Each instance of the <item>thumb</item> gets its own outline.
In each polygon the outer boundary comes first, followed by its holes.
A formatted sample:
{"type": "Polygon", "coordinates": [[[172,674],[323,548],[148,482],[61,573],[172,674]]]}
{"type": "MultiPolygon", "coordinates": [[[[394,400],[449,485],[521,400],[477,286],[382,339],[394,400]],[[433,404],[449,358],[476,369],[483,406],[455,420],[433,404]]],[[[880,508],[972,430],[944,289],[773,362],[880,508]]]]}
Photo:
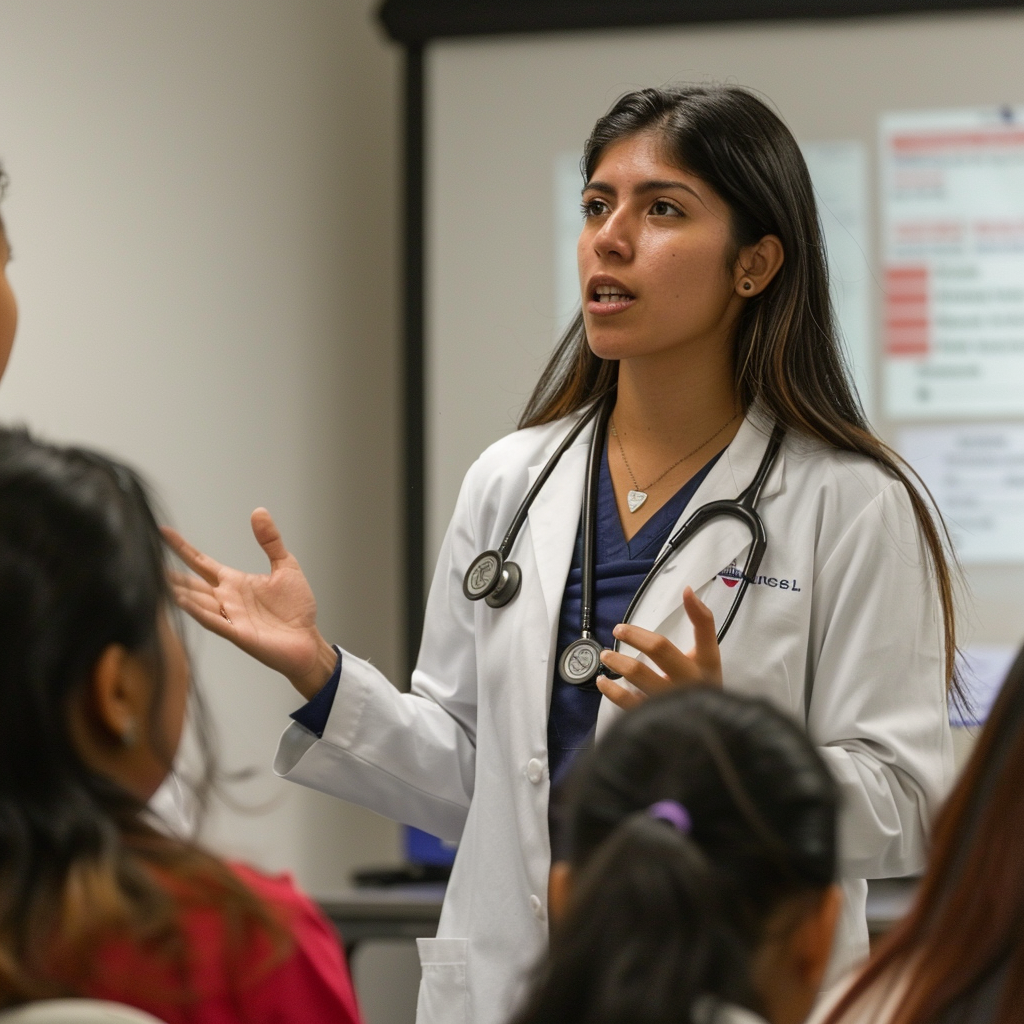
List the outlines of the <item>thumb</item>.
{"type": "Polygon", "coordinates": [[[253,534],[270,561],[272,570],[290,557],[289,553],[283,542],[280,533],[267,509],[260,507],[253,511],[251,518],[251,525],[253,534]]]}

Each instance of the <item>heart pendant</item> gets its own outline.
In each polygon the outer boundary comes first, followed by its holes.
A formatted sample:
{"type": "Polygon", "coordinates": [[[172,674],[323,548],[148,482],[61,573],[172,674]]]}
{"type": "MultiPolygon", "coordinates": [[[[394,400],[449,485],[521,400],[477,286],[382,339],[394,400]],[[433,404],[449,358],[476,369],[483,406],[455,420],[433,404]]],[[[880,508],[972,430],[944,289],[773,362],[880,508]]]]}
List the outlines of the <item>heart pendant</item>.
{"type": "Polygon", "coordinates": [[[646,501],[648,496],[646,492],[635,490],[630,490],[627,495],[627,503],[631,513],[636,512],[646,501]]]}

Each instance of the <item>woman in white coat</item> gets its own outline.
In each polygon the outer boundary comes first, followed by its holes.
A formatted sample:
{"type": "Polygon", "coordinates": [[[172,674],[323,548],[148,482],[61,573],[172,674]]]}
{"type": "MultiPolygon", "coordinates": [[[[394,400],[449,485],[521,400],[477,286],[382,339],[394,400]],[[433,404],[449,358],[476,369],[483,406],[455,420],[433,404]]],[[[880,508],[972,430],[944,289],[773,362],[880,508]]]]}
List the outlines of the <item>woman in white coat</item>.
{"type": "Polygon", "coordinates": [[[921,497],[889,450],[870,432],[848,380],[830,310],[824,251],[807,168],[788,129],[759,99],[736,87],[643,90],[623,97],[597,125],[584,151],[583,228],[578,247],[583,309],[551,359],[517,430],[485,451],[466,476],[430,590],[420,655],[409,693],[401,693],[368,662],[329,646],[317,629],[314,597],[265,510],[253,514],[253,532],[271,560],[269,576],[246,575],[217,564],[171,532],[168,539],[195,574],[178,579],[178,600],[197,620],[285,674],[309,702],[284,733],[274,766],[282,776],[368,807],[459,844],[437,939],[421,940],[420,1022],[490,1024],[506,1018],[547,935],[550,783],[616,714],[645,695],[710,676],[736,692],[765,696],[803,723],[839,782],[843,809],[841,844],[846,906],[838,930],[833,975],[867,951],[864,879],[912,872],[922,865],[926,827],[953,774],[946,702],[954,645],[950,576],[939,534],[921,497]],[[521,591],[505,608],[466,599],[463,576],[480,551],[496,549],[532,482],[579,417],[601,396],[614,403],[602,448],[596,501],[595,636],[606,649],[618,637],[625,650],[601,658],[625,683],[602,678],[572,687],[557,674],[559,655],[580,633],[582,506],[591,424],[570,445],[538,494],[511,554],[521,568],[521,591]],[[628,626],[614,625],[674,526],[708,501],[735,498],[754,479],[774,425],[785,427],[784,441],[761,492],[758,508],[768,534],[767,552],[720,651],[714,630],[728,612],[750,540],[738,521],[716,521],[677,553],[646,591],[628,626]]]}

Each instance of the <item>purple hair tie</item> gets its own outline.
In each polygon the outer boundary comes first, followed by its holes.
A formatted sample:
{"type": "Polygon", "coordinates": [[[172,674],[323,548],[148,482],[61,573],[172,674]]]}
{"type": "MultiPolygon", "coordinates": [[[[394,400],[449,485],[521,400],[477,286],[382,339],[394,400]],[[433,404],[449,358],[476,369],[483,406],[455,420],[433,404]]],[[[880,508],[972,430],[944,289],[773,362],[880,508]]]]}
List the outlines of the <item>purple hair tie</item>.
{"type": "Polygon", "coordinates": [[[647,814],[652,818],[665,821],[684,834],[689,834],[692,826],[691,816],[685,807],[675,800],[667,799],[653,803],[647,810],[647,814]]]}

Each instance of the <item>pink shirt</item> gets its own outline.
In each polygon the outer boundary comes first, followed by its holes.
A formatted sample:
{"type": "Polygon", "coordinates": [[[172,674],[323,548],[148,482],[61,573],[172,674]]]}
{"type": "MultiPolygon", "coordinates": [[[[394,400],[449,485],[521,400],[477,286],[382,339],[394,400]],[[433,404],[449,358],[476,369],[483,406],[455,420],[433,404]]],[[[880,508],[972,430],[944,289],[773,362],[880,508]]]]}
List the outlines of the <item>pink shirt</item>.
{"type": "Polygon", "coordinates": [[[262,936],[235,960],[234,985],[228,968],[226,924],[217,910],[203,908],[185,913],[184,921],[191,988],[197,998],[186,1002],[169,994],[180,987],[174,965],[156,961],[144,950],[125,941],[110,942],[99,951],[94,979],[84,995],[128,1003],[172,1024],[361,1024],[357,1002],[336,932],[314,903],[297,889],[289,875],[269,877],[241,864],[231,867],[256,894],[277,911],[292,933],[294,944],[283,961],[266,969],[271,942],[262,936]]]}

